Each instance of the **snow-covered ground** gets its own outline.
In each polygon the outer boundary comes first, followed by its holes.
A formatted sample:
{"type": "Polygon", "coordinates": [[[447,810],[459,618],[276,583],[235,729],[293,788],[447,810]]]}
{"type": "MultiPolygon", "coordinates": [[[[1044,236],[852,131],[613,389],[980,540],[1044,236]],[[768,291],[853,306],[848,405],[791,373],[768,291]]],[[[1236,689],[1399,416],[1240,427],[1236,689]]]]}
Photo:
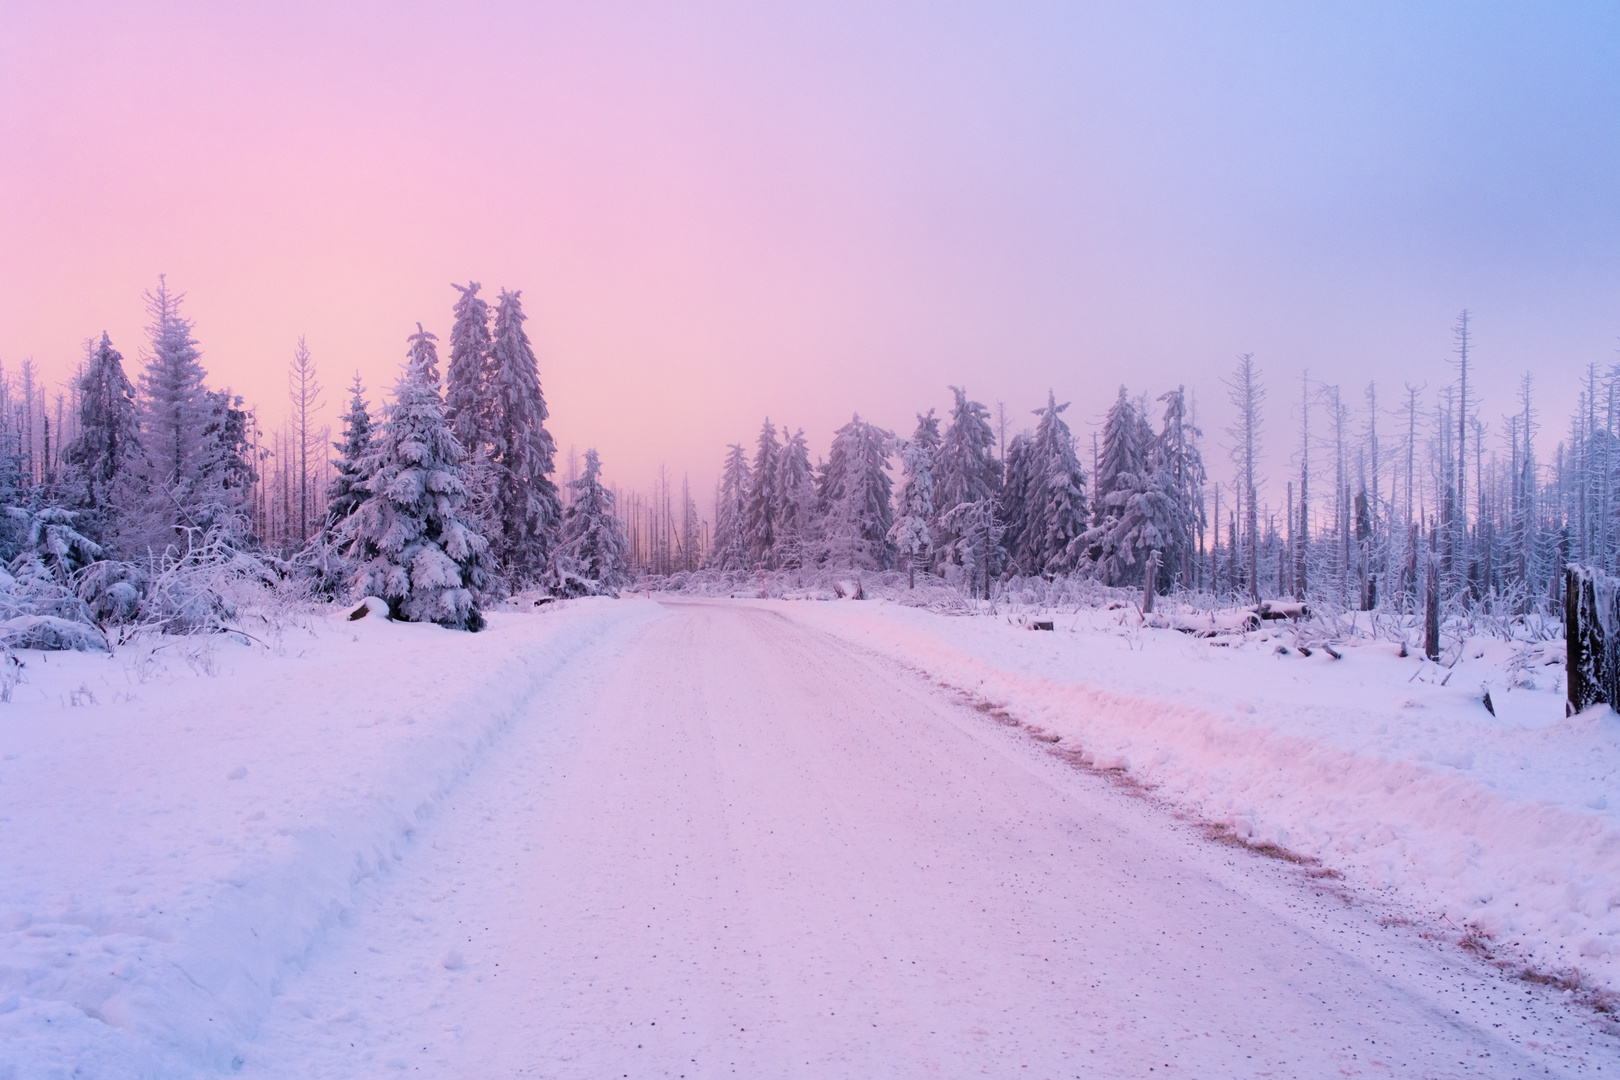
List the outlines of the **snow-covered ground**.
{"type": "Polygon", "coordinates": [[[1065,616],[1049,634],[1000,619],[949,617],[885,602],[583,600],[494,616],[482,635],[330,616],[250,629],[258,640],[168,638],[100,655],[27,653],[26,678],[0,720],[0,1077],[252,1075],[377,1076],[403,1067],[434,1075],[1155,1075],[1525,1075],[1620,1071],[1620,1042],[1607,1020],[1579,1003],[1619,984],[1611,903],[1620,905],[1620,845],[1606,794],[1620,751],[1612,712],[1565,719],[1550,656],[1480,641],[1443,670],[1370,643],[1301,657],[1284,629],[1216,645],[1102,611],[1065,616]],[[1204,839],[1199,820],[1321,863],[1263,859],[1204,839]],[[1519,980],[1516,964],[1569,975],[1570,989],[1519,980]],[[1154,792],[1148,801],[1095,774],[1112,769],[1154,792]]]}
{"type": "Polygon", "coordinates": [[[1320,862],[1485,952],[1603,996],[1620,989],[1620,724],[1607,706],[1565,718],[1561,640],[1534,644],[1481,638],[1461,642],[1440,665],[1400,654],[1398,644],[1353,637],[1302,654],[1289,623],[1272,623],[1256,633],[1205,638],[1144,626],[1134,608],[1038,616],[1053,623],[1052,632],[1030,631],[1016,618],[949,618],[891,603],[781,604],[795,619],[907,664],[1054,739],[1054,748],[1098,770],[1114,770],[1256,847],[1271,845],[1320,862]]]}
{"type": "Polygon", "coordinates": [[[558,668],[624,626],[655,615],[652,605],[599,600],[534,614],[494,615],[490,631],[477,636],[377,619],[297,619],[285,627],[250,625],[258,644],[229,637],[156,639],[103,654],[25,652],[25,678],[0,720],[0,1077],[132,1077],[189,1075],[199,1067],[231,1069],[267,1010],[273,992],[353,905],[356,886],[390,867],[463,776],[478,765],[558,668]]]}

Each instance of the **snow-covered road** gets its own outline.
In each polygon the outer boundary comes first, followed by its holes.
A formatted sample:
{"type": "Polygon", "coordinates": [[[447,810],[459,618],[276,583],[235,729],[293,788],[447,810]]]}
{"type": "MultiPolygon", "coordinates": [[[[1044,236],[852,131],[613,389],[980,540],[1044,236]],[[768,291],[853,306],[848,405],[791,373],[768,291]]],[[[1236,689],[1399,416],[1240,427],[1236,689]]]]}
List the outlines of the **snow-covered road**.
{"type": "Polygon", "coordinates": [[[246,1056],[246,1076],[374,1077],[402,1069],[453,1077],[1323,1076],[1582,1075],[1620,1072],[1616,1042],[1549,994],[1424,943],[1295,867],[1209,842],[1161,809],[1066,763],[923,681],[764,607],[697,601],[666,604],[664,618],[628,624],[560,674],[390,873],[286,986],[246,1056]]]}

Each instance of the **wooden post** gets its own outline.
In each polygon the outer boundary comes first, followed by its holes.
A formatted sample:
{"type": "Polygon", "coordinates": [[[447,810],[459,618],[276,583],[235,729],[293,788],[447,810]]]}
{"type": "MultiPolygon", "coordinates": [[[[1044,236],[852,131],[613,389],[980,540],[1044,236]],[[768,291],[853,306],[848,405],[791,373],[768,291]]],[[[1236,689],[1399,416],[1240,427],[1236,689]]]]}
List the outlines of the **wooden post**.
{"type": "Polygon", "coordinates": [[[1144,574],[1143,615],[1152,614],[1155,594],[1156,577],[1160,553],[1158,549],[1153,549],[1146,560],[1144,574]]]}

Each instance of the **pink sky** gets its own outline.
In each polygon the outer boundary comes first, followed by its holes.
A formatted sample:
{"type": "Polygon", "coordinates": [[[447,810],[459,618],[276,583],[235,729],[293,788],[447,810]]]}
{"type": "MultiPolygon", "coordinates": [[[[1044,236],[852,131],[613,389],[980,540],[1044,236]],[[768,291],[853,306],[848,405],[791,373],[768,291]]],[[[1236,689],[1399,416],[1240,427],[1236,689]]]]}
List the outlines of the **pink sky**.
{"type": "Polygon", "coordinates": [[[1572,407],[1579,368],[1611,361],[1620,321],[1620,213],[1612,197],[1618,108],[1614,18],[1597,8],[1561,18],[1369,7],[1354,17],[1235,5],[1217,20],[1202,6],[1062,6],[812,5],[47,4],[10,1],[0,19],[0,362],[33,358],[54,378],[66,377],[85,338],[106,329],[132,362],[141,351],[142,293],[161,273],[186,294],[212,379],[246,394],[269,429],[285,417],[285,367],[299,333],[307,335],[335,411],[356,368],[377,398],[392,382],[415,321],[447,337],[453,280],[523,289],[559,447],[596,445],[619,482],[642,487],[662,461],[707,488],[726,442],[752,439],[763,417],[806,428],[816,453],[852,411],[908,433],[915,411],[947,403],[949,383],[1025,414],[1053,387],[1084,434],[1122,382],[1153,395],[1183,381],[1198,395],[1213,445],[1228,417],[1218,379],[1237,352],[1254,351],[1271,385],[1273,476],[1283,478],[1301,369],[1343,382],[1352,401],[1373,377],[1392,403],[1402,381],[1441,385],[1455,311],[1474,308],[1487,422],[1507,411],[1519,372],[1536,368],[1550,428],[1572,407]]]}

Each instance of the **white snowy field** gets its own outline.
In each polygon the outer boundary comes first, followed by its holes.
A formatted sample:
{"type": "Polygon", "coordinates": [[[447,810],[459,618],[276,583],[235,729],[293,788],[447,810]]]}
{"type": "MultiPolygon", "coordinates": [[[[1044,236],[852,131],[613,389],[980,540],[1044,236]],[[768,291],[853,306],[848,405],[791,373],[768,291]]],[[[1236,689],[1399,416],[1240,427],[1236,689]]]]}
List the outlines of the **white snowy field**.
{"type": "Polygon", "coordinates": [[[245,642],[179,638],[106,656],[28,653],[27,679],[0,716],[0,1077],[375,1076],[406,1068],[437,1076],[1066,1076],[1571,1075],[1620,1071],[1620,1034],[1591,1003],[1617,984],[1609,898],[1620,902],[1620,847],[1603,793],[1620,755],[1612,712],[1564,720],[1552,668],[1482,709],[1480,682],[1507,679],[1503,647],[1481,643],[1447,673],[1372,645],[1304,658],[1258,636],[1222,647],[1091,612],[1041,633],[989,618],[947,617],[879,602],[690,601],[585,600],[495,617],[481,635],[331,616],[245,642]],[[1199,820],[1321,862],[1299,866],[1205,840],[1199,820]],[[1572,991],[1518,978],[1519,964],[1566,977],[1572,991]],[[1147,801],[1096,774],[1112,768],[1154,792],[1147,801]]]}
{"type": "Polygon", "coordinates": [[[648,605],[582,601],[543,615],[496,615],[491,631],[476,636],[380,619],[313,618],[283,629],[250,627],[262,646],[227,638],[164,638],[105,654],[25,652],[24,680],[0,718],[0,1077],[148,1077],[232,1069],[282,983],[353,906],[357,884],[389,869],[462,778],[484,759],[550,676],[616,628],[652,614],[648,605]]]}

